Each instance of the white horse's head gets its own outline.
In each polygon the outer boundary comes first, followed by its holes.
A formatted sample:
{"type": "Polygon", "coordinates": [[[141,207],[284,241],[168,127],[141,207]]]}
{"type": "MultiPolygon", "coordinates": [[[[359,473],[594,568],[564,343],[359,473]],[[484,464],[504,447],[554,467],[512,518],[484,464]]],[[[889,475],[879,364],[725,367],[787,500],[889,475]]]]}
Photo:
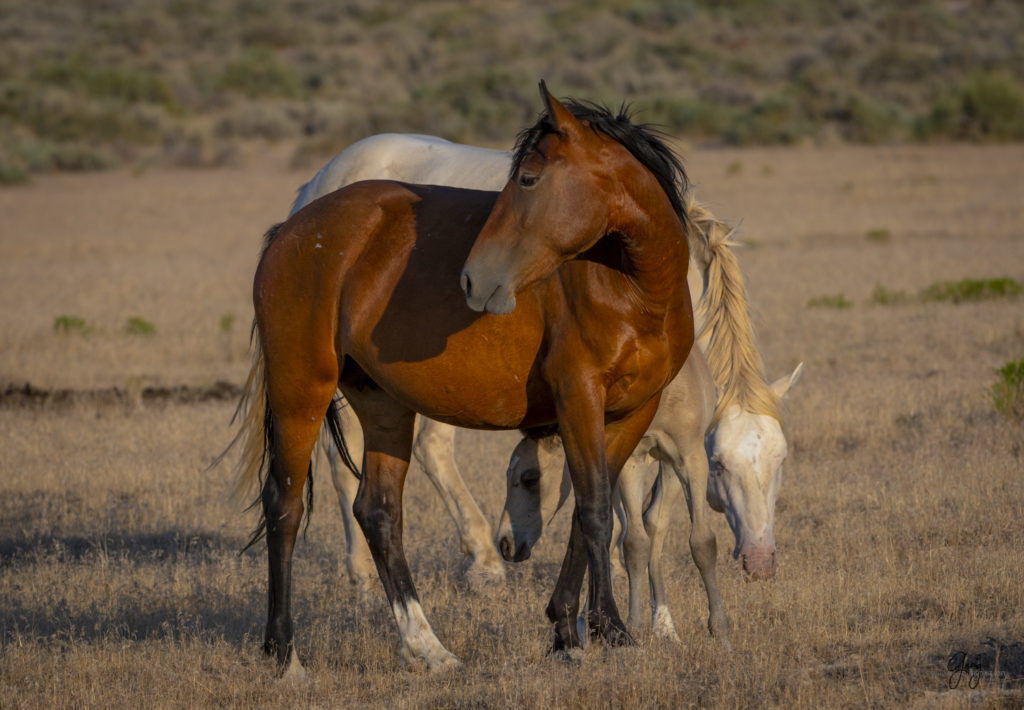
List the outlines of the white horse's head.
{"type": "Polygon", "coordinates": [[[501,515],[495,541],[505,560],[518,562],[528,559],[534,546],[543,534],[544,529],[567,498],[571,490],[571,481],[563,473],[565,458],[559,436],[551,436],[542,439],[524,438],[517,446],[512,454],[507,472],[507,488],[505,505],[501,515]]]}
{"type": "MultiPolygon", "coordinates": [[[[716,428],[707,435],[706,444],[710,465],[707,493],[708,502],[714,510],[724,513],[735,538],[734,559],[738,559],[741,569],[748,579],[754,580],[773,577],[776,569],[776,547],[773,534],[775,505],[782,481],[782,466],[788,452],[787,443],[780,423],[775,417],[748,412],[733,404],[723,413],[716,428]]],[[[771,384],[772,394],[778,399],[783,398],[802,374],[802,363],[790,374],[771,384]]]]}

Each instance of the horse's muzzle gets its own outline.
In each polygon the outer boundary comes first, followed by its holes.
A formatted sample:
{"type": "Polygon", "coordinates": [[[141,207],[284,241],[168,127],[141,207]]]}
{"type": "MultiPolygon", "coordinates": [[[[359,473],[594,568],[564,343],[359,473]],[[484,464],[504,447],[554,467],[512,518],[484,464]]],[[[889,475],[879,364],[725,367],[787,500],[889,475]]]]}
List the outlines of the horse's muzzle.
{"type": "Polygon", "coordinates": [[[463,269],[460,278],[460,285],[466,297],[467,305],[473,310],[479,312],[487,312],[498,315],[504,315],[510,313],[514,310],[516,303],[515,295],[502,284],[489,284],[482,286],[473,279],[467,270],[463,269]]]}
{"type": "Polygon", "coordinates": [[[739,557],[740,565],[745,581],[760,581],[770,579],[774,577],[776,570],[776,552],[773,550],[766,554],[741,553],[739,557]]]}
{"type": "Polygon", "coordinates": [[[499,546],[503,557],[506,561],[515,562],[521,562],[529,559],[531,552],[531,548],[527,543],[523,542],[516,548],[513,539],[507,536],[503,536],[500,540],[499,546]]]}

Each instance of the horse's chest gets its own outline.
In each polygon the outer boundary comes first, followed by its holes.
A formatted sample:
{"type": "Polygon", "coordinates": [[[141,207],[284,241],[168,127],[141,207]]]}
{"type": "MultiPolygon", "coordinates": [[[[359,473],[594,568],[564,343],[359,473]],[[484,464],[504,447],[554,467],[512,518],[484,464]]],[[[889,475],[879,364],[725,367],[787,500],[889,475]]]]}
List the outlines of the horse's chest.
{"type": "Polygon", "coordinates": [[[663,343],[659,342],[648,343],[634,342],[624,348],[614,367],[610,369],[606,381],[606,412],[632,411],[641,405],[657,392],[661,390],[670,378],[670,359],[663,343]]]}

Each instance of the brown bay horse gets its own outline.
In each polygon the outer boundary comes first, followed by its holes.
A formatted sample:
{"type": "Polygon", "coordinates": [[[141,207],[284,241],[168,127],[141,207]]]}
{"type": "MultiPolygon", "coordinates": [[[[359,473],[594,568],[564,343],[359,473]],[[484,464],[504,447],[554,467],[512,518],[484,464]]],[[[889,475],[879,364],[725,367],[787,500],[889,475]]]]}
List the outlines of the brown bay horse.
{"type": "Polygon", "coordinates": [[[576,500],[571,537],[546,616],[554,623],[556,652],[579,646],[575,622],[584,572],[589,569],[589,633],[612,643],[632,643],[612,597],[608,551],[611,531],[610,492],[619,471],[654,417],[661,390],[681,368],[694,340],[693,319],[684,266],[688,263],[685,174],[678,160],[654,132],[598,107],[555,100],[541,83],[545,114],[519,137],[510,180],[501,193],[375,181],[356,183],[315,201],[269,233],[253,284],[258,348],[241,409],[245,414],[241,484],[259,482],[269,561],[269,609],[264,648],[289,672],[302,673],[294,648],[290,606],[292,553],[305,508],[302,494],[320,427],[337,421],[331,398],[339,387],[358,416],[364,435],[363,475],[354,507],[399,627],[403,658],[435,671],[458,663],[434,634],[420,607],[402,545],[402,493],[411,450],[415,412],[459,426],[490,429],[529,428],[556,425],[561,433],[576,500]]]}

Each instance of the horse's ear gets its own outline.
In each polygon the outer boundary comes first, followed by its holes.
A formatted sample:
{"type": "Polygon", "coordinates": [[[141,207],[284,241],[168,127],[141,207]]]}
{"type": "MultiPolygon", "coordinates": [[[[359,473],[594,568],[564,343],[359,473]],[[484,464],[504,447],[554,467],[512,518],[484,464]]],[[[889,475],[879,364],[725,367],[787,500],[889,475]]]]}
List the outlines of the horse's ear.
{"type": "Polygon", "coordinates": [[[548,91],[545,81],[541,80],[539,86],[541,97],[547,113],[550,118],[552,123],[556,130],[564,136],[568,136],[579,131],[581,127],[580,123],[564,105],[548,91]]]}
{"type": "Polygon", "coordinates": [[[770,388],[777,399],[782,399],[799,379],[803,370],[803,362],[800,362],[791,374],[784,376],[771,384],[770,388]]]}

